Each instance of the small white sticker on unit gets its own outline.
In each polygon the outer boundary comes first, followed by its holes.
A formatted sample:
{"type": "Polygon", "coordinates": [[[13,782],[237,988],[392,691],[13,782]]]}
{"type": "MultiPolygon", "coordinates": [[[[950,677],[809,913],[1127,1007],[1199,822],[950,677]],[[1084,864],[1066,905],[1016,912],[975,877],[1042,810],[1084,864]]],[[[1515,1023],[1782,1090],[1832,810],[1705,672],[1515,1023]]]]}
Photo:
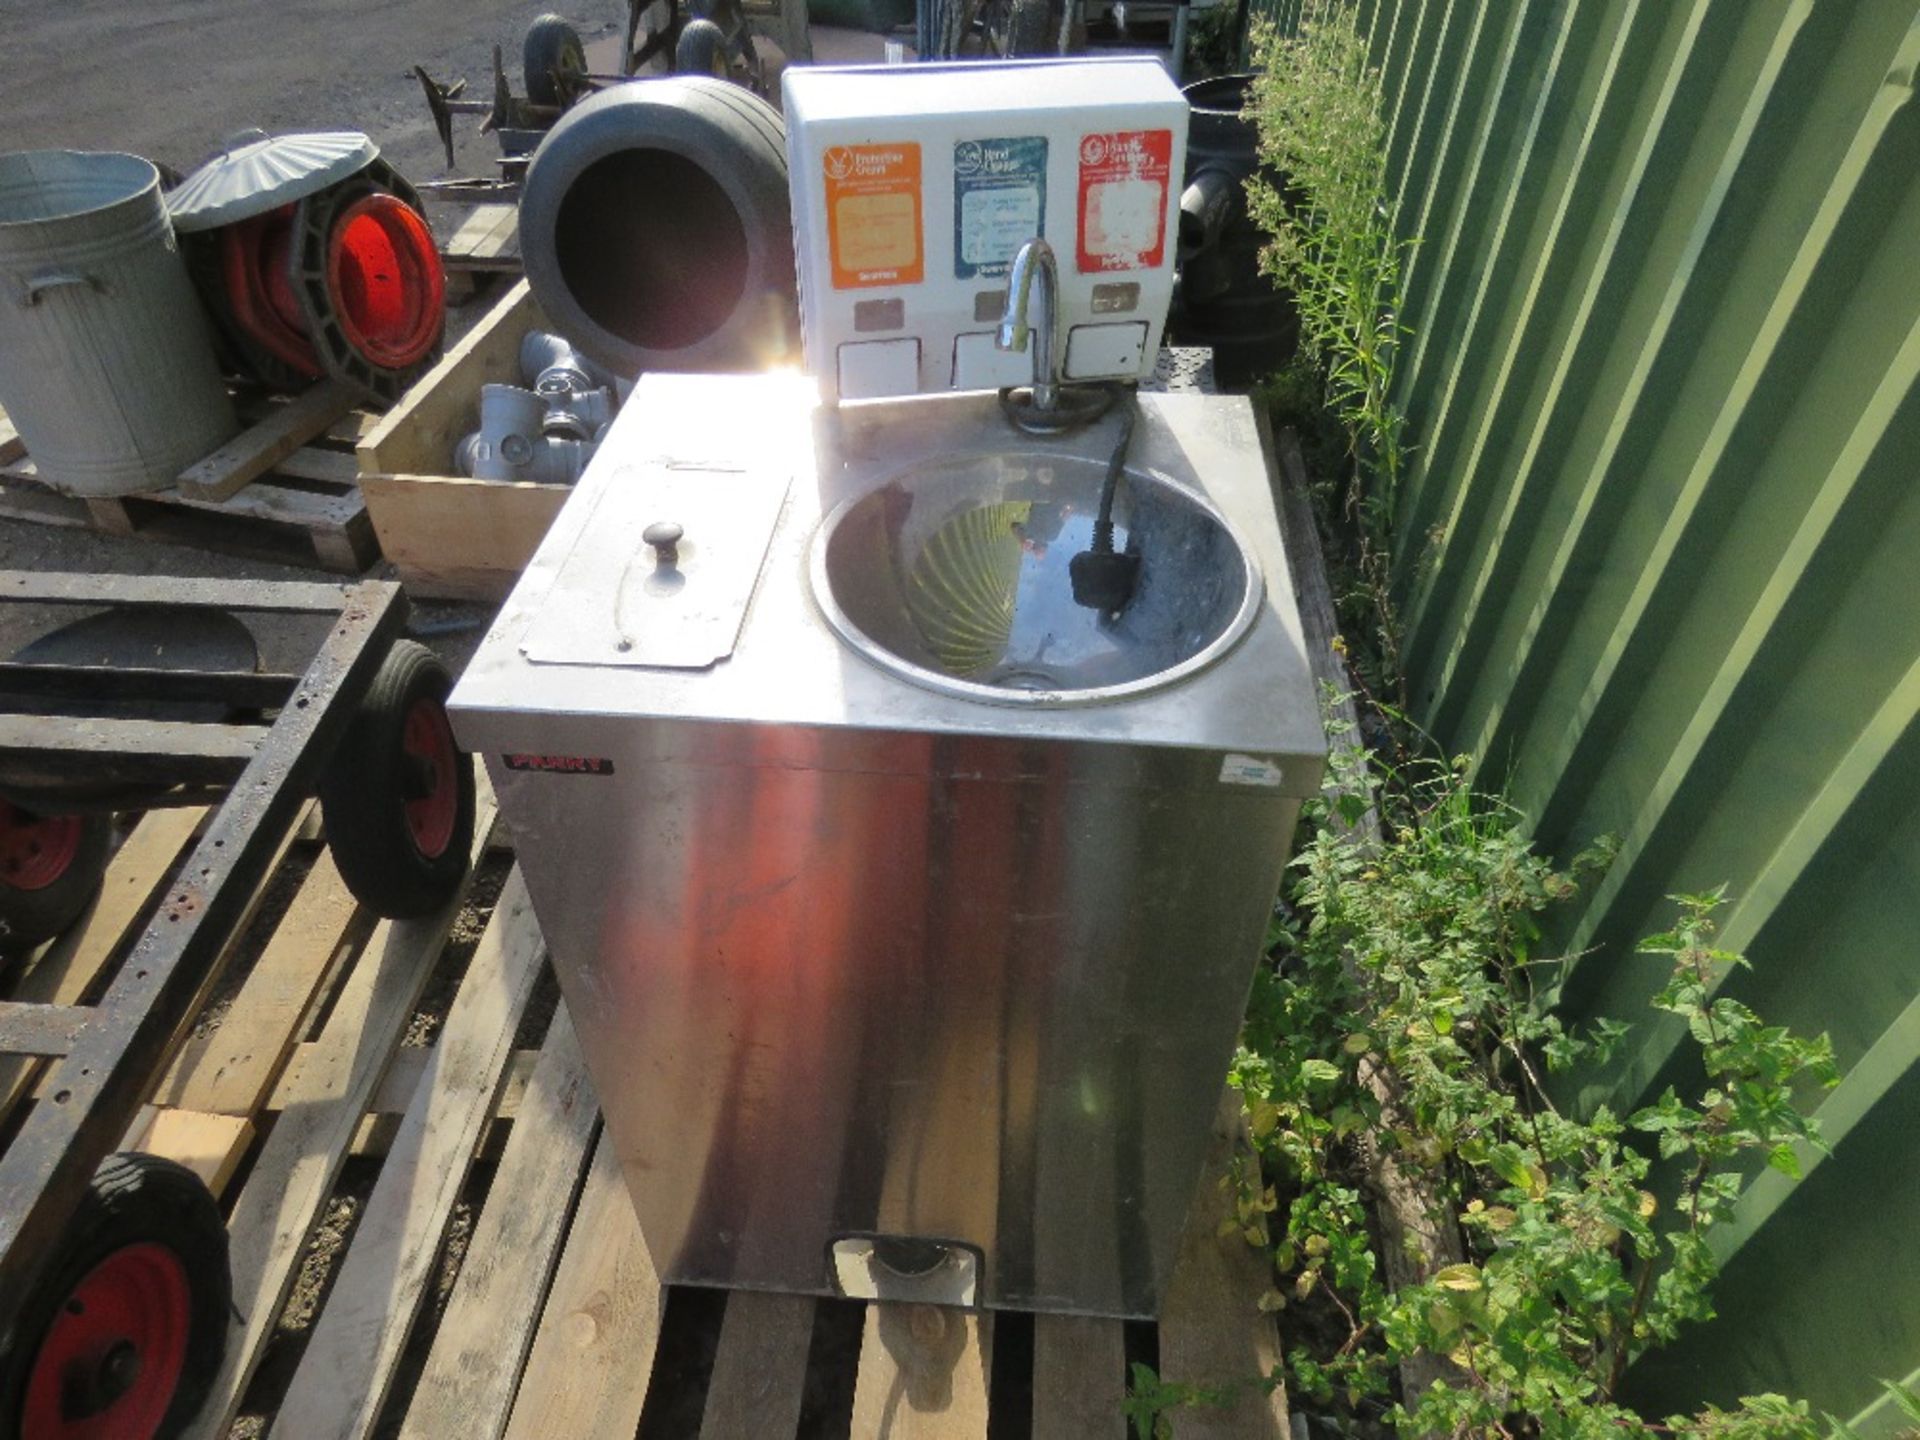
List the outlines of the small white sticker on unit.
{"type": "Polygon", "coordinates": [[[1278,788],[1282,782],[1282,771],[1278,764],[1268,759],[1230,752],[1224,757],[1219,779],[1221,783],[1254,786],[1266,788],[1278,788]]]}

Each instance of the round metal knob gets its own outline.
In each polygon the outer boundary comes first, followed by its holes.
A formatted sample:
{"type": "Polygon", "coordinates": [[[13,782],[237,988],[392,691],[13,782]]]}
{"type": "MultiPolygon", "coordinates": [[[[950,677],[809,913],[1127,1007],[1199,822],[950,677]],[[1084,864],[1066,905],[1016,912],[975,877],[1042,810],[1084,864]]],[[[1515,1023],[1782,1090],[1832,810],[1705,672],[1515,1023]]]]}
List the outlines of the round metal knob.
{"type": "Polygon", "coordinates": [[[684,529],[680,524],[670,521],[656,521],[645,528],[642,539],[655,550],[657,565],[661,568],[673,567],[678,561],[678,545],[684,535],[684,529]]]}

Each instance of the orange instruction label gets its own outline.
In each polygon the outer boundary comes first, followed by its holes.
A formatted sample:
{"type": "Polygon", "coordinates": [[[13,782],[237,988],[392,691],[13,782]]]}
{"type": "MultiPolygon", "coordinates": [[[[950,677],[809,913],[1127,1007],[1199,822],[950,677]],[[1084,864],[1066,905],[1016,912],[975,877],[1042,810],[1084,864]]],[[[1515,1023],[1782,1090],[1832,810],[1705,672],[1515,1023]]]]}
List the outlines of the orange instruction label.
{"type": "Polygon", "coordinates": [[[920,283],[924,272],[921,195],[921,156],[918,142],[830,147],[822,155],[833,287],[843,289],[920,283]]]}

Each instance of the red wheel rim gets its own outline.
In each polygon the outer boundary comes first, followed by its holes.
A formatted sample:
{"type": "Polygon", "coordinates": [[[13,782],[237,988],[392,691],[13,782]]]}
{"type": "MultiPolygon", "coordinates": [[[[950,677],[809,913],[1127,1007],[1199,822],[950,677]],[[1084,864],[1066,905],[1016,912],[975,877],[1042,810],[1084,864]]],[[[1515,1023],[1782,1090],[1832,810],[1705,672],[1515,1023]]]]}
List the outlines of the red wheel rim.
{"type": "Polygon", "coordinates": [[[430,230],[418,212],[394,194],[376,191],[349,205],[335,221],[328,240],[327,291],[345,339],[352,348],[383,369],[404,369],[425,357],[439,336],[444,314],[444,278],[430,230]]]}
{"type": "Polygon", "coordinates": [[[419,794],[405,803],[406,819],[414,843],[423,856],[433,859],[445,852],[454,830],[459,804],[458,752],[443,705],[435,699],[417,700],[407,714],[402,746],[420,775],[419,794]]]}
{"type": "Polygon", "coordinates": [[[316,378],[323,374],[293,287],[291,264],[293,206],[285,206],[270,213],[225,227],[220,233],[222,265],[227,301],[235,320],[246,334],[273,356],[302,375],[316,378]]]}
{"type": "Polygon", "coordinates": [[[69,1294],[41,1342],[28,1383],[22,1417],[22,1440],[145,1440],[157,1431],[171,1404],[185,1363],[191,1324],[191,1293],[185,1269],[175,1252],[162,1244],[141,1242],[108,1254],[69,1294]]]}
{"type": "Polygon", "coordinates": [[[42,890],[64,876],[77,854],[84,826],[81,817],[72,815],[34,816],[0,799],[0,881],[18,890],[42,890]]]}

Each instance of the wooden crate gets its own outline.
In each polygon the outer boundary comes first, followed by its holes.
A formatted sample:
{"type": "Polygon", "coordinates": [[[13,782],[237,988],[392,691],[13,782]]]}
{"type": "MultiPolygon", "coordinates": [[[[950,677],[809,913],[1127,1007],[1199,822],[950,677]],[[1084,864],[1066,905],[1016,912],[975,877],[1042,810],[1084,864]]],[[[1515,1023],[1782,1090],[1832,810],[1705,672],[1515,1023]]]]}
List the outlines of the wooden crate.
{"type": "Polygon", "coordinates": [[[382,548],[414,595],[495,602],[505,598],[572,489],[565,485],[472,479],[450,473],[456,441],[476,428],[481,385],[488,383],[520,383],[518,352],[523,335],[546,322],[523,279],[420,381],[361,443],[357,453],[360,489],[382,548]]]}
{"type": "Polygon", "coordinates": [[[6,418],[0,412],[0,517],[186,546],[352,575],[362,573],[380,557],[374,527],[357,485],[357,467],[351,452],[372,421],[348,391],[324,382],[288,401],[256,402],[254,422],[231,441],[184,472],[174,487],[116,497],[84,497],[62,493],[47,483],[6,418]]]}

